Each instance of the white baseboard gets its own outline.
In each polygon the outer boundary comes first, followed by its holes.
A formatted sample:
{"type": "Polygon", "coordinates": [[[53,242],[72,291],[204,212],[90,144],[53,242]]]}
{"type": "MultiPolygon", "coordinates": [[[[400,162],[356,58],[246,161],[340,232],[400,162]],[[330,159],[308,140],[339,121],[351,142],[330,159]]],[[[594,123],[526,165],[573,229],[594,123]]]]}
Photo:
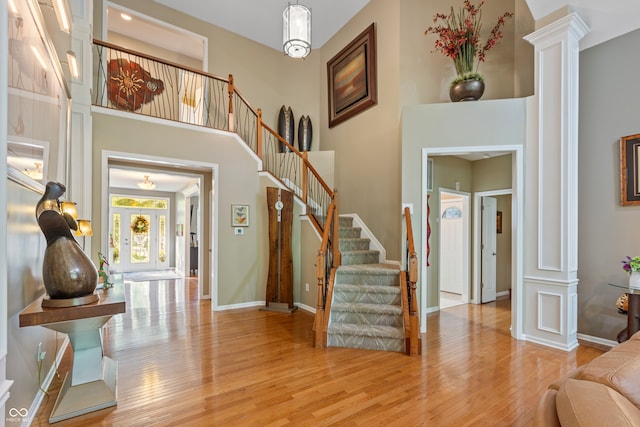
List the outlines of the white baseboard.
{"type": "Polygon", "coordinates": [[[584,341],[612,348],[618,345],[616,341],[605,339],[584,334],[577,333],[577,337],[578,339],[584,341]]]}
{"type": "Polygon", "coordinates": [[[308,306],[304,304],[299,303],[295,303],[300,309],[311,313],[314,314],[316,313],[316,308],[308,306]]]}
{"type": "Polygon", "coordinates": [[[214,307],[214,311],[222,311],[246,308],[256,307],[265,305],[265,301],[252,301],[254,302],[250,302],[231,304],[214,307]]]}
{"type": "MultiPolygon", "coordinates": [[[[213,311],[224,311],[237,309],[257,307],[265,307],[265,301],[252,301],[254,302],[249,302],[233,304],[225,305],[216,307],[213,311]]],[[[316,310],[315,308],[308,306],[304,304],[294,302],[294,306],[295,304],[299,308],[304,310],[315,314],[316,310]]]]}

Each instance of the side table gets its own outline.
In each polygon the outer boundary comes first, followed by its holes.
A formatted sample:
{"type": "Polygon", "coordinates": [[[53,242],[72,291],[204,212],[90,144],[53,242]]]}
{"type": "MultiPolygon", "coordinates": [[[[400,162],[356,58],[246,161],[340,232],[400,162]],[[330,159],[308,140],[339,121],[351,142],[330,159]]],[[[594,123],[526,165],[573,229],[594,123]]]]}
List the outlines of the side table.
{"type": "MultiPolygon", "coordinates": [[[[618,333],[617,338],[618,343],[621,343],[629,339],[632,335],[640,330],[640,294],[628,293],[627,327],[618,333]]],[[[629,292],[629,287],[614,284],[610,284],[610,286],[626,289],[629,292]]]]}
{"type": "Polygon", "coordinates": [[[103,355],[101,328],[113,315],[126,312],[123,284],[116,284],[113,288],[97,290],[99,300],[95,303],[71,307],[55,308],[42,308],[43,296],[33,302],[19,314],[19,326],[23,327],[39,325],[68,335],[74,353],[72,369],[66,375],[49,419],[50,424],[111,406],[117,405],[117,362],[103,355]]]}

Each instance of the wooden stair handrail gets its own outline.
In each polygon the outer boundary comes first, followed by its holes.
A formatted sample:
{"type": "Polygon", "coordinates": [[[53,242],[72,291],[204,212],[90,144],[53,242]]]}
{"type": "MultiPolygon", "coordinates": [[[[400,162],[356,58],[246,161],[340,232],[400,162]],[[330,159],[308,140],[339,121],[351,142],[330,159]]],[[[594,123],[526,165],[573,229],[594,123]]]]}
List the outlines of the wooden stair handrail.
{"type": "Polygon", "coordinates": [[[416,285],[418,278],[418,266],[412,227],[410,207],[405,207],[404,211],[406,231],[406,251],[406,272],[402,272],[401,277],[401,281],[403,301],[403,308],[405,320],[405,327],[406,349],[408,355],[419,355],[421,351],[420,326],[416,292],[416,285]]]}
{"type": "MultiPolygon", "coordinates": [[[[327,193],[331,194],[333,193],[331,189],[322,178],[312,164],[307,160],[305,155],[292,145],[290,144],[275,131],[270,127],[263,122],[260,122],[262,127],[268,132],[272,134],[279,142],[283,144],[292,152],[302,159],[305,165],[316,177],[320,183],[327,193]]],[[[262,112],[260,109],[258,111],[262,112]]]]}

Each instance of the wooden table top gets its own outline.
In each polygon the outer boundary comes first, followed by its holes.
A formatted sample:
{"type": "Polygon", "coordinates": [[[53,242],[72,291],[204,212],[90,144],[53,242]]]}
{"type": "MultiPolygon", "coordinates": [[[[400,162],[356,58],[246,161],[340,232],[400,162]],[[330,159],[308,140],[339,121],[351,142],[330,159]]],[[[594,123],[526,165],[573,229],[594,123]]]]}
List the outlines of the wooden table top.
{"type": "Polygon", "coordinates": [[[33,326],[95,317],[112,315],[126,312],[126,305],[123,284],[117,284],[113,287],[108,289],[100,289],[96,291],[99,297],[98,301],[90,304],[80,305],[71,307],[47,308],[42,308],[42,301],[46,295],[41,296],[24,309],[19,315],[19,327],[33,326]]]}

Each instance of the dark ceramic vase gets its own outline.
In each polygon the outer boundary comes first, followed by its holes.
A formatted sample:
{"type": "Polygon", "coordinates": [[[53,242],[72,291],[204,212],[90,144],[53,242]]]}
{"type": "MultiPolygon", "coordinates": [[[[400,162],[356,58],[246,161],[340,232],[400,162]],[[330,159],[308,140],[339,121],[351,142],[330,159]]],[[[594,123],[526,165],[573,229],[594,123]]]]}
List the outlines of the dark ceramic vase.
{"type": "Polygon", "coordinates": [[[58,197],[64,193],[65,188],[61,183],[49,182],[46,187],[45,193],[36,206],[36,217],[39,225],[47,241],[43,263],[43,276],[44,286],[50,299],[69,299],[83,297],[94,293],[97,285],[97,270],[91,259],[87,256],[73,237],[70,226],[74,220],[61,213],[59,208],[58,197]]]}
{"type": "Polygon", "coordinates": [[[312,124],[309,116],[302,115],[300,119],[298,126],[298,147],[301,152],[311,150],[312,136],[312,124]]]}
{"type": "Polygon", "coordinates": [[[451,101],[455,102],[464,101],[469,101],[476,100],[480,99],[484,92],[485,86],[483,81],[479,80],[469,80],[457,83],[450,87],[449,93],[451,101]]]}
{"type": "MultiPolygon", "coordinates": [[[[278,133],[289,145],[293,146],[294,142],[294,126],[295,128],[294,116],[291,107],[285,108],[284,104],[280,110],[279,114],[278,123],[278,133]]],[[[279,142],[279,149],[281,153],[291,152],[291,149],[285,144],[279,142]]]]}

